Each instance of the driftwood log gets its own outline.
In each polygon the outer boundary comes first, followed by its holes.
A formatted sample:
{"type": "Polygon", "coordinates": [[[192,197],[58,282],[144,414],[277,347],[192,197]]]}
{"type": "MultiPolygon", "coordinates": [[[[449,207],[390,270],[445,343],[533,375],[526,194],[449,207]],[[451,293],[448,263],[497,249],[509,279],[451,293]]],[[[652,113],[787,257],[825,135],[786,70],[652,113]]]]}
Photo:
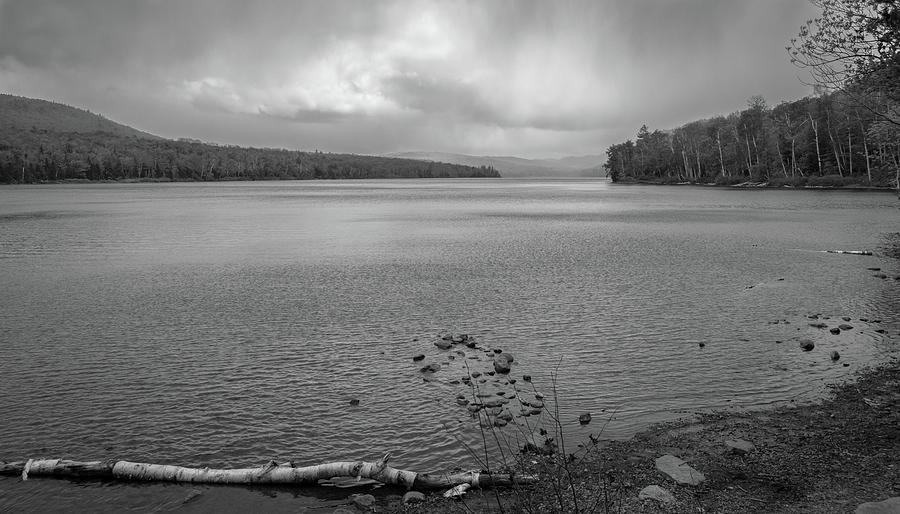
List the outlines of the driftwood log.
{"type": "Polygon", "coordinates": [[[435,473],[427,474],[397,469],[387,465],[390,454],[375,462],[357,461],[335,462],[296,468],[292,463],[278,464],[272,461],[265,465],[253,468],[229,469],[194,468],[170,465],[139,463],[124,461],[78,461],[55,459],[33,459],[15,462],[0,462],[0,475],[20,475],[24,481],[33,476],[110,479],[222,484],[312,485],[324,480],[340,477],[356,477],[370,479],[386,484],[421,490],[449,488],[464,484],[474,487],[502,487],[535,482],[532,476],[481,472],[435,473]]]}

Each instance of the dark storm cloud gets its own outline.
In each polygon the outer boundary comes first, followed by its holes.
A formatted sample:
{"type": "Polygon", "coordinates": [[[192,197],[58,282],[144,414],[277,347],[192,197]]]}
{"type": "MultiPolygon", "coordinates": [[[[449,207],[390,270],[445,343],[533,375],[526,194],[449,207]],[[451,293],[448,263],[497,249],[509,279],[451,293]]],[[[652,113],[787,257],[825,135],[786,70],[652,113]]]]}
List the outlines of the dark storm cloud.
{"type": "Polygon", "coordinates": [[[599,153],[607,143],[632,135],[643,122],[662,129],[700,117],[737,110],[752,94],[763,94],[771,103],[805,94],[782,48],[813,10],[805,0],[462,1],[326,1],[148,0],[0,0],[0,90],[69,102],[163,135],[198,137],[258,145],[260,134],[268,134],[265,145],[299,147],[309,140],[324,148],[344,151],[422,149],[499,153],[599,153]],[[232,127],[220,125],[227,119],[241,120],[232,127]],[[184,134],[187,126],[202,133],[184,134]]]}

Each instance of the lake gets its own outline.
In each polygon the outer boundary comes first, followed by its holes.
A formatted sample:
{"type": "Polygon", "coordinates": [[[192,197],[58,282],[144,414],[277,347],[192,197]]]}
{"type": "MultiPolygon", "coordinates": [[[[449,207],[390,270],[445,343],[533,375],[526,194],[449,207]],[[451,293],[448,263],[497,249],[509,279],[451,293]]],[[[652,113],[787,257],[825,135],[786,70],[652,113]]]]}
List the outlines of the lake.
{"type": "MultiPolygon", "coordinates": [[[[476,466],[465,446],[479,447],[481,432],[456,395],[472,396],[460,377],[492,370],[489,351],[497,348],[515,355],[510,378],[483,374],[478,392],[556,396],[560,420],[571,448],[598,433],[605,439],[626,438],[650,424],[707,409],[756,408],[820,398],[827,383],[852,376],[853,370],[897,356],[900,345],[900,261],[884,256],[885,244],[900,228],[897,195],[879,192],[760,190],[675,186],[616,185],[600,179],[546,180],[419,180],[4,186],[0,196],[0,460],[61,457],[82,460],[112,459],[216,467],[251,467],[275,458],[305,465],[337,460],[374,460],[390,450],[394,467],[424,472],[476,466]],[[473,335],[480,348],[438,349],[434,343],[447,333],[473,335]],[[836,326],[844,316],[854,328],[837,335],[809,323],[836,326]],[[834,254],[825,250],[872,250],[873,256],[834,254]],[[813,339],[817,348],[806,353],[798,347],[800,338],[813,339]],[[419,368],[435,361],[442,370],[424,375],[419,368]],[[592,423],[579,425],[581,413],[592,413],[592,423]]],[[[72,509],[207,512],[222,509],[331,512],[352,491],[335,487],[291,489],[0,479],[0,510],[66,511],[72,509]]],[[[515,420],[530,430],[548,421],[546,414],[515,420]]],[[[511,424],[502,433],[522,434],[511,424]]]]}

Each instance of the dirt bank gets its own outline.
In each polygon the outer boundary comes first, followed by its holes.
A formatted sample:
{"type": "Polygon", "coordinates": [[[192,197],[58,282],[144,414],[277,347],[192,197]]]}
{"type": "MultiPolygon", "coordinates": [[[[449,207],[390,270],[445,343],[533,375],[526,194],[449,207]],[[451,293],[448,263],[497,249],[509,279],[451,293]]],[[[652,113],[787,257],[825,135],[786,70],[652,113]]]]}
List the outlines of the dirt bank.
{"type": "MultiPolygon", "coordinates": [[[[894,360],[880,367],[861,371],[854,380],[832,386],[830,398],[814,404],[784,407],[767,411],[711,413],[652,427],[629,440],[605,443],[587,459],[573,461],[569,467],[577,495],[556,484],[568,482],[564,476],[544,476],[544,487],[502,491],[499,497],[488,491],[471,493],[465,501],[453,501],[431,496],[425,503],[415,507],[394,503],[387,508],[404,512],[573,512],[575,500],[581,512],[724,512],[852,513],[860,504],[900,496],[900,361],[894,360]],[[668,454],[677,456],[706,477],[699,485],[680,485],[656,468],[656,458],[668,454]],[[664,488],[672,494],[671,503],[639,498],[641,490],[651,484],[664,488]],[[726,441],[743,440],[755,447],[743,455],[726,446],[726,441]]],[[[565,475],[564,468],[557,468],[559,475],[565,475]]]]}

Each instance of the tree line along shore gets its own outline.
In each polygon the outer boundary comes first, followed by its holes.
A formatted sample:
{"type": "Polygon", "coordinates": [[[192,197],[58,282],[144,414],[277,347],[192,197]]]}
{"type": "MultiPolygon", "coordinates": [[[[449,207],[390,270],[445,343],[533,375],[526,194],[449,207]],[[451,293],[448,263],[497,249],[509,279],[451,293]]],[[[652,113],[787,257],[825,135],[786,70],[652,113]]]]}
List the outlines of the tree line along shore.
{"type": "Polygon", "coordinates": [[[191,139],[169,140],[110,121],[100,115],[54,102],[0,94],[0,176],[0,183],[30,183],[72,181],[212,181],[239,180],[417,178],[498,177],[498,171],[490,166],[469,166],[409,159],[374,156],[218,145],[191,139]]]}
{"type": "Polygon", "coordinates": [[[747,183],[766,184],[771,186],[820,187],[862,186],[867,187],[896,187],[900,168],[900,139],[897,128],[863,108],[854,105],[841,92],[781,103],[772,109],[760,95],[751,98],[746,109],[723,116],[694,121],[667,131],[649,129],[646,125],[641,127],[635,139],[612,145],[607,149],[606,171],[614,182],[693,183],[732,185],[747,183]]]}

